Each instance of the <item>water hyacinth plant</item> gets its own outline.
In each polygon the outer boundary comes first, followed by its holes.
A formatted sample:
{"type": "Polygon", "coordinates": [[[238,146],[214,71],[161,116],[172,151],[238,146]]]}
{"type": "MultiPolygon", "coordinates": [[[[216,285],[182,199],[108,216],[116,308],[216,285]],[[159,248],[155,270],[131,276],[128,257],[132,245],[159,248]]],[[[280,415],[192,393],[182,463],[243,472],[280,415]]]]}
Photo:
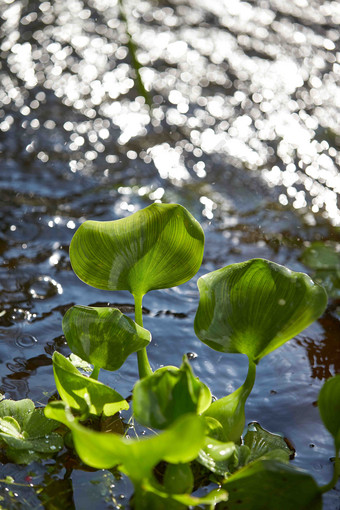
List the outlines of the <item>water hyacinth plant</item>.
{"type": "MultiPolygon", "coordinates": [[[[156,203],[123,219],[107,222],[85,221],[76,232],[69,248],[72,268],[82,281],[101,290],[130,290],[135,302],[135,321],[111,307],[72,306],[63,317],[63,330],[70,349],[83,360],[94,365],[90,378],[81,374],[67,358],[55,351],[53,358],[53,369],[60,400],[48,403],[44,415],[70,430],[74,449],[83,462],[94,469],[117,469],[131,478],[135,491],[129,506],[137,510],[202,507],[225,510],[321,509],[321,495],[336,484],[339,474],[340,422],[340,375],[326,382],[319,395],[319,405],[321,416],[335,443],[334,477],[326,486],[319,486],[309,474],[288,464],[293,452],[281,436],[266,431],[256,422],[245,427],[245,406],[255,381],[257,364],[267,355],[298,334],[322,314],[327,304],[327,295],[323,288],[304,274],[291,271],[273,262],[257,259],[231,265],[205,275],[198,280],[200,299],[194,325],[196,336],[211,348],[221,352],[242,354],[248,356],[249,368],[244,384],[231,394],[213,401],[210,389],[195,376],[185,355],[181,367],[165,366],[153,372],[147,354],[152,334],[143,327],[142,298],[149,291],[177,286],[189,280],[197,273],[203,258],[204,234],[200,225],[186,209],[179,205],[156,203]],[[129,408],[129,403],[116,391],[98,381],[99,369],[114,371],[121,367],[130,355],[137,355],[139,375],[132,393],[133,420],[156,433],[147,437],[131,438],[102,428],[105,419],[129,408]],[[194,492],[203,484],[210,484],[210,492],[203,496],[194,492]]],[[[12,450],[19,447],[19,435],[24,436],[25,422],[18,419],[14,403],[0,408],[0,439],[12,450]]]]}

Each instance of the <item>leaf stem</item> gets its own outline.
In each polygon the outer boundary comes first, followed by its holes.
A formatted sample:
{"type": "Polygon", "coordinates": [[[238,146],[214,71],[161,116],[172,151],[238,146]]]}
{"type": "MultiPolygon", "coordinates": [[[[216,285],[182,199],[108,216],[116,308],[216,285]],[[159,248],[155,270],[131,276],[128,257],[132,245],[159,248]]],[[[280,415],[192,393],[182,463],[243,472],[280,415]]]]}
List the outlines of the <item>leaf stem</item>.
{"type": "MultiPolygon", "coordinates": [[[[139,374],[140,379],[150,375],[153,373],[148,359],[146,348],[137,351],[138,366],[139,374]]],[[[135,308],[135,321],[139,326],[143,327],[142,303],[143,295],[141,294],[134,294],[135,308]]]]}
{"type": "Polygon", "coordinates": [[[320,487],[320,493],[323,494],[328,491],[335,487],[336,484],[340,475],[340,463],[339,452],[339,448],[336,448],[334,464],[333,471],[333,476],[330,482],[327,484],[320,487]]]}
{"type": "Polygon", "coordinates": [[[90,376],[93,379],[98,380],[99,373],[100,371],[100,367],[94,366],[93,370],[90,376]]]}

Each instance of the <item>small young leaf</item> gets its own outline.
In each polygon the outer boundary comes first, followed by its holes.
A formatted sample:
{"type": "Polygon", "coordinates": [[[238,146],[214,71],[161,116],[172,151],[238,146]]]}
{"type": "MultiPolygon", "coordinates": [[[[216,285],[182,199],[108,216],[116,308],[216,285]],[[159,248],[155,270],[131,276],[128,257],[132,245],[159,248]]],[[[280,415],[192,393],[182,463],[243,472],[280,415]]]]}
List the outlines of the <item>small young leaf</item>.
{"type": "Polygon", "coordinates": [[[14,418],[10,416],[7,416],[3,418],[0,418],[0,431],[1,435],[4,434],[14,437],[19,438],[21,438],[21,428],[19,424],[14,418]]]}
{"type": "Polygon", "coordinates": [[[134,415],[137,421],[143,425],[154,428],[163,429],[172,423],[180,416],[187,413],[201,413],[211,404],[211,394],[209,388],[195,377],[191,367],[186,357],[184,357],[182,365],[179,369],[175,367],[163,367],[159,369],[152,375],[144,378],[136,383],[133,392],[133,405],[134,415]]]}
{"type": "Polygon", "coordinates": [[[318,403],[319,411],[322,419],[325,426],[334,438],[336,451],[340,449],[340,374],[339,374],[327,380],[322,387],[319,394],[318,403]]]}
{"type": "Polygon", "coordinates": [[[29,399],[24,399],[17,401],[7,399],[0,401],[0,417],[5,418],[6,416],[10,416],[14,418],[18,423],[22,428],[25,421],[30,415],[30,414],[34,412],[35,408],[33,401],[29,399]]]}
{"type": "Polygon", "coordinates": [[[182,284],[192,278],[198,270],[202,262],[204,241],[204,234],[200,225],[184,207],[176,204],[163,204],[156,203],[125,218],[114,221],[86,221],[77,229],[70,246],[70,257],[72,266],[79,279],[96,288],[107,290],[128,290],[135,295],[143,295],[151,290],[167,288],[182,284]]]}
{"type": "Polygon", "coordinates": [[[282,462],[288,462],[291,455],[294,454],[294,450],[290,449],[282,436],[270,432],[262,428],[256,421],[248,425],[246,433],[244,437],[244,444],[250,448],[250,456],[247,462],[251,462],[263,456],[270,456],[282,462]]]}
{"type": "Polygon", "coordinates": [[[221,431],[219,430],[219,439],[223,439],[223,441],[232,441],[238,444],[245,425],[245,404],[254,384],[256,372],[256,365],[249,359],[249,367],[247,377],[243,385],[234,392],[233,393],[213,402],[205,412],[203,416],[213,418],[219,422],[223,429],[223,436],[220,435],[221,431]]]}
{"type": "Polygon", "coordinates": [[[223,487],[229,494],[229,499],[227,503],[219,504],[216,508],[221,510],[321,510],[322,504],[319,488],[313,478],[307,473],[299,469],[276,461],[266,460],[257,460],[238,471],[229,477],[223,487]]]}
{"type": "Polygon", "coordinates": [[[133,320],[121,313],[120,310],[113,308],[80,306],[76,305],[69,309],[64,316],[62,324],[63,330],[70,349],[78,356],[84,360],[92,363],[95,367],[102,368],[113,371],[119,369],[130,354],[139,350],[147,346],[151,340],[150,332],[136,324],[133,320]]]}
{"type": "Polygon", "coordinates": [[[75,448],[81,459],[90,466],[100,469],[108,469],[119,464],[121,471],[128,475],[134,483],[139,483],[143,480],[151,477],[153,467],[162,460],[172,463],[186,463],[195,459],[203,443],[205,434],[205,427],[204,420],[198,416],[188,414],[180,418],[170,427],[159,435],[141,439],[140,440],[124,438],[116,434],[99,432],[87,428],[78,423],[63,402],[52,402],[45,409],[45,416],[62,422],[71,429],[75,448]]]}
{"type": "Polygon", "coordinates": [[[60,396],[69,406],[84,413],[88,413],[96,415],[104,414],[106,416],[110,416],[121,410],[130,408],[128,404],[121,395],[111,388],[95,380],[82,375],[72,364],[69,360],[55,350],[53,357],[53,367],[56,386],[60,396]]]}
{"type": "Polygon", "coordinates": [[[204,447],[200,451],[197,460],[208,469],[214,473],[226,477],[230,470],[230,463],[235,464],[234,456],[237,455],[237,446],[232,442],[225,443],[209,437],[206,438],[204,447]]]}
{"type": "Polygon", "coordinates": [[[231,265],[203,276],[198,281],[200,300],[195,319],[195,332],[199,339],[217,351],[233,353],[243,353],[256,362],[280,346],[303,330],[322,314],[327,304],[327,295],[323,288],[313,282],[306,274],[293,272],[275,263],[261,259],[253,259],[246,262],[231,265]]]}

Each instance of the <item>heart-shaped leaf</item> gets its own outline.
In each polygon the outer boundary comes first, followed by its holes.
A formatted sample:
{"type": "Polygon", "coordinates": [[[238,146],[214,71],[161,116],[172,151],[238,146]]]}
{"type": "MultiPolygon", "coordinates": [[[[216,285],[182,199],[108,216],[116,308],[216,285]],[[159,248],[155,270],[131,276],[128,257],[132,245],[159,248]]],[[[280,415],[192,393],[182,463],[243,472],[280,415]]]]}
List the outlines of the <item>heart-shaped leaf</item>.
{"type": "Polygon", "coordinates": [[[256,365],[249,359],[249,367],[247,377],[243,385],[231,394],[224,397],[213,402],[204,413],[204,417],[215,419],[222,427],[222,431],[218,428],[216,429],[218,434],[217,439],[225,441],[231,441],[236,443],[240,443],[240,437],[243,431],[245,424],[245,403],[254,385],[256,373],[256,365]]]}
{"type": "Polygon", "coordinates": [[[162,204],[156,203],[125,218],[114,221],[86,221],[77,229],[70,246],[70,257],[72,266],[79,279],[96,288],[107,290],[129,290],[132,294],[140,296],[151,290],[167,288],[182,284],[192,278],[198,270],[202,262],[204,243],[204,234],[200,225],[184,207],[176,204],[162,204]]]}
{"type": "Polygon", "coordinates": [[[228,478],[223,487],[229,494],[228,502],[217,505],[216,509],[221,510],[305,510],[321,510],[322,504],[319,488],[313,478],[307,473],[299,469],[286,464],[270,460],[258,460],[249,464],[228,478]]]}
{"type": "Polygon", "coordinates": [[[71,429],[75,447],[78,454],[83,461],[90,466],[100,469],[108,469],[114,466],[119,465],[122,472],[128,475],[134,483],[140,483],[143,479],[152,477],[152,468],[162,460],[172,463],[186,463],[195,459],[203,443],[205,435],[205,426],[203,418],[190,414],[180,417],[174,424],[161,434],[147,438],[137,439],[124,438],[116,434],[100,432],[89,429],[78,423],[63,402],[52,402],[45,409],[46,416],[62,422],[71,429]]]}
{"type": "Polygon", "coordinates": [[[57,389],[61,398],[71,407],[84,413],[88,413],[98,415],[111,416],[121,410],[130,408],[128,404],[118,392],[96,380],[87,377],[81,374],[72,364],[69,360],[55,350],[53,357],[53,369],[57,389]]]}
{"type": "Polygon", "coordinates": [[[172,423],[180,416],[187,413],[201,413],[208,408],[211,402],[211,394],[209,388],[195,377],[186,356],[185,356],[181,367],[163,367],[159,369],[152,375],[144,378],[136,383],[133,392],[133,405],[134,415],[137,421],[143,425],[154,428],[163,429],[172,423]]]}
{"type": "Polygon", "coordinates": [[[78,356],[84,360],[92,363],[95,367],[113,371],[119,369],[130,354],[139,350],[147,346],[151,340],[150,332],[136,324],[133,320],[121,313],[120,310],[113,308],[78,306],[74,306],[65,313],[62,324],[64,333],[70,349],[78,356]]]}
{"type": "Polygon", "coordinates": [[[195,319],[195,332],[199,339],[217,351],[233,353],[243,353],[256,362],[298,334],[322,314],[327,304],[327,295],[323,288],[312,281],[306,274],[294,272],[278,264],[262,259],[253,259],[246,262],[231,265],[203,276],[198,281],[200,300],[195,319]]]}
{"type": "Polygon", "coordinates": [[[336,450],[339,451],[340,447],[340,374],[339,374],[327,380],[322,387],[319,394],[318,403],[319,411],[322,419],[325,426],[332,435],[334,437],[336,450]]]}

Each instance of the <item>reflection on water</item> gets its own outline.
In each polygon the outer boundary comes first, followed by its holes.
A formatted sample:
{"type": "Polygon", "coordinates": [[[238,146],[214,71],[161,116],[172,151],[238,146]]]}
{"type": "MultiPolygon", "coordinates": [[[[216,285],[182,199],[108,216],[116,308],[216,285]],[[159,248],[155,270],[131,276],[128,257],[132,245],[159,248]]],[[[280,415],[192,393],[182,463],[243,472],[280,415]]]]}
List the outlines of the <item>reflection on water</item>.
{"type": "MultiPolygon", "coordinates": [[[[107,293],[86,287],[72,274],[67,250],[76,227],[87,218],[107,220],[125,216],[155,201],[178,202],[189,208],[204,225],[207,240],[202,274],[222,266],[259,256],[269,258],[297,270],[304,270],[300,256],[305,245],[318,239],[339,242],[340,210],[340,107],[340,9],[339,2],[258,0],[123,1],[127,24],[123,21],[118,0],[3,0],[0,4],[0,289],[0,389],[12,398],[29,397],[44,403],[55,390],[50,363],[54,348],[69,354],[61,329],[61,317],[72,304],[115,303],[131,315],[131,298],[128,293],[107,293]],[[153,102],[151,111],[139,86],[135,67],[131,65],[127,27],[135,45],[142,80],[153,102]]],[[[259,374],[249,410],[250,419],[263,419],[263,426],[279,428],[295,442],[299,465],[309,469],[317,463],[326,482],[332,448],[313,406],[323,379],[340,371],[339,318],[331,309],[316,326],[272,356],[259,374]],[[313,450],[308,436],[311,430],[319,430],[313,450]],[[301,408],[310,420],[311,428],[298,416],[301,408]],[[279,406],[277,423],[270,406],[274,404],[279,406]],[[295,429],[285,423],[291,413],[295,429]]],[[[180,363],[182,352],[195,352],[194,368],[218,397],[242,383],[242,363],[237,359],[226,361],[200,344],[191,330],[198,297],[195,280],[179,288],[155,292],[145,298],[146,326],[152,330],[153,344],[150,354],[153,365],[180,363]]],[[[128,396],[135,380],[135,360],[129,360],[120,372],[102,376],[128,396]]],[[[72,499],[72,492],[61,469],[57,476],[66,498],[72,499]]],[[[73,488],[80,502],[85,481],[75,474],[73,488]]],[[[114,489],[108,489],[108,501],[113,501],[114,489]]],[[[334,508],[332,495],[324,508],[334,508]]],[[[125,486],[117,492],[130,493],[125,486]]]]}

